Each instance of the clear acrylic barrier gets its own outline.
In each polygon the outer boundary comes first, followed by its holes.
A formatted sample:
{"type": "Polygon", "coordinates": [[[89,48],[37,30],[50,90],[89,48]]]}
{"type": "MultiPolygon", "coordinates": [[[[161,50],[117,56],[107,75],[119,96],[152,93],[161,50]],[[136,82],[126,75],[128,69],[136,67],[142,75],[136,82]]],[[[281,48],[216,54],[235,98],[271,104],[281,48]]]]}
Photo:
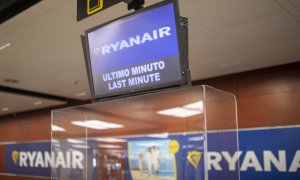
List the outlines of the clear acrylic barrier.
{"type": "Polygon", "coordinates": [[[52,118],[51,157],[52,161],[51,172],[51,179],[86,179],[87,175],[87,165],[86,160],[87,154],[86,150],[87,145],[86,132],[87,128],[78,126],[70,126],[74,120],[79,121],[83,123],[86,122],[86,118],[84,115],[70,109],[69,111],[61,111],[57,110],[52,112],[52,118]]]}
{"type": "Polygon", "coordinates": [[[220,179],[233,180],[239,179],[240,174],[239,169],[239,159],[238,152],[239,148],[238,135],[237,110],[236,104],[236,100],[235,96],[229,93],[210,87],[204,86],[204,112],[203,114],[205,119],[204,124],[206,139],[205,144],[205,155],[206,167],[208,176],[207,179],[212,180],[210,179],[216,180],[220,179]]]}
{"type": "Polygon", "coordinates": [[[226,165],[224,156],[234,158],[238,150],[238,144],[236,110],[236,100],[232,94],[206,86],[195,86],[179,89],[123,98],[62,109],[52,111],[52,179],[86,179],[90,180],[103,179],[151,179],[206,180],[211,179],[239,180],[239,170],[238,159],[235,164],[226,165]]]}

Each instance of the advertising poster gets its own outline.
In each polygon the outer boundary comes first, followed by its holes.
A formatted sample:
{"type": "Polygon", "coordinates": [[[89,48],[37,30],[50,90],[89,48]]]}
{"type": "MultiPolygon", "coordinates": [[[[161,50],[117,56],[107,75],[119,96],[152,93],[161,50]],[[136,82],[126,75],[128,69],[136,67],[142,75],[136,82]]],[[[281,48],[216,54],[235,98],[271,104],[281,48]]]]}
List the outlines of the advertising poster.
{"type": "Polygon", "coordinates": [[[170,140],[151,140],[147,141],[137,141],[129,143],[128,153],[129,158],[130,172],[133,179],[141,179],[146,177],[150,177],[147,179],[151,179],[151,177],[161,177],[164,179],[176,179],[176,160],[174,154],[169,151],[170,140]]]}
{"type": "Polygon", "coordinates": [[[166,180],[187,179],[202,180],[204,177],[204,173],[203,169],[204,165],[203,154],[203,134],[179,134],[177,135],[170,135],[165,138],[154,138],[144,137],[132,138],[128,139],[128,160],[130,175],[125,178],[129,179],[138,180],[138,179],[153,180],[157,179],[166,180]]]}

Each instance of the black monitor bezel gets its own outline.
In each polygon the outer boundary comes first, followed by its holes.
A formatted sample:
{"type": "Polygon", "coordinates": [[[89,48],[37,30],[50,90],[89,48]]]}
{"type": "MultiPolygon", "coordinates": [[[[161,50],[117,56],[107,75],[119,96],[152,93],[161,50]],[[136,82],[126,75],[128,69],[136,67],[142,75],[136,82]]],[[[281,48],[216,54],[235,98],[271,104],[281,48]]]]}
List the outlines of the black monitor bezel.
{"type": "Polygon", "coordinates": [[[177,0],[166,0],[161,2],[160,2],[142,9],[128,14],[104,23],[91,28],[85,31],[84,37],[82,37],[82,41],[84,52],[89,83],[90,87],[90,91],[92,100],[97,100],[115,98],[121,96],[121,97],[131,95],[139,94],[143,92],[147,92],[156,91],[159,89],[163,89],[187,85],[189,81],[187,75],[186,70],[189,67],[185,67],[187,59],[183,58],[181,30],[180,20],[180,16],[178,2],[177,0]],[[100,94],[100,95],[95,93],[93,74],[91,64],[90,54],[89,47],[88,34],[108,25],[114,22],[131,16],[135,16],[146,11],[149,11],[171,3],[173,3],[177,36],[178,51],[179,57],[179,61],[181,73],[180,72],[181,78],[180,80],[172,81],[167,83],[155,85],[151,85],[146,87],[133,89],[129,90],[123,90],[116,92],[112,92],[100,94]]]}

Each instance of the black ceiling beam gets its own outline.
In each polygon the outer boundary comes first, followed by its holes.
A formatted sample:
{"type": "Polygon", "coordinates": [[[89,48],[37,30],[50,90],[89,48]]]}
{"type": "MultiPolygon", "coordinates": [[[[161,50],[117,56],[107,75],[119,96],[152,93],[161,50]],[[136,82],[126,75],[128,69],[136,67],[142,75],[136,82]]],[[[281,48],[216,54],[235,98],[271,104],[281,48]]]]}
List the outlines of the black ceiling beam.
{"type": "Polygon", "coordinates": [[[0,1],[0,24],[1,24],[6,21],[23,11],[29,8],[35,4],[41,1],[42,0],[4,0],[0,1]]]}
{"type": "Polygon", "coordinates": [[[53,100],[61,101],[72,102],[83,102],[80,100],[69,98],[64,97],[55,95],[48,94],[37,92],[31,91],[20,89],[5,86],[1,86],[0,84],[0,92],[4,92],[14,94],[20,95],[33,97],[40,98],[48,99],[53,100]]]}

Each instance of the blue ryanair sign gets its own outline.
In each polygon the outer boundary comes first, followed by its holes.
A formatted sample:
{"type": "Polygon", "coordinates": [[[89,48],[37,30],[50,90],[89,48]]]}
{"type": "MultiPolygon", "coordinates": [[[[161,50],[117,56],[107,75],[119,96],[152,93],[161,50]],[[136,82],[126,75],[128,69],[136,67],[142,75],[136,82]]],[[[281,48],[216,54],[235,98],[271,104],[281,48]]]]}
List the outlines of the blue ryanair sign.
{"type": "Polygon", "coordinates": [[[240,152],[231,152],[223,151],[218,147],[217,142],[225,134],[217,132],[215,133],[210,133],[208,138],[212,141],[214,140],[216,143],[208,147],[208,169],[211,176],[216,177],[215,179],[222,178],[218,175],[225,171],[234,171],[239,165],[240,169],[240,180],[281,180],[285,179],[292,180],[298,180],[300,176],[300,127],[291,127],[289,128],[257,129],[247,130],[241,130],[239,133],[239,142],[240,152]]]}
{"type": "Polygon", "coordinates": [[[12,144],[6,145],[5,149],[6,151],[5,169],[5,173],[18,174],[22,175],[37,176],[50,177],[51,175],[51,154],[50,156],[51,143],[47,142],[38,142],[36,143],[24,143],[12,144]]]}
{"type": "MultiPolygon", "coordinates": [[[[229,176],[234,174],[239,166],[240,170],[240,180],[281,180],[285,179],[290,180],[300,180],[300,127],[292,127],[265,129],[256,129],[240,130],[239,134],[240,152],[230,150],[231,144],[225,144],[225,149],[223,141],[232,136],[234,132],[214,132],[208,134],[209,144],[208,142],[207,165],[209,179],[222,179],[225,171],[229,176]],[[222,143],[219,142],[222,138],[222,143]]],[[[162,170],[166,170],[165,176],[176,177],[180,179],[192,178],[202,180],[204,175],[203,168],[204,164],[203,151],[203,134],[191,134],[186,136],[182,135],[169,135],[166,139],[132,138],[128,139],[127,164],[126,171],[136,170],[138,162],[139,153],[136,147],[145,147],[151,143],[151,151],[164,153],[161,166],[162,170]]],[[[85,166],[86,158],[92,163],[92,157],[85,157],[83,150],[77,149],[61,151],[51,154],[50,150],[51,146],[50,142],[37,142],[33,143],[27,143],[9,144],[5,145],[5,173],[41,177],[51,177],[51,170],[50,166],[53,162],[53,167],[65,169],[73,173],[75,179],[85,166]]],[[[88,153],[93,154],[92,150],[96,148],[96,144],[90,143],[88,153]]],[[[143,148],[143,153],[144,159],[146,159],[148,148],[143,148]]],[[[155,173],[155,165],[151,171],[155,173]]],[[[129,175],[128,179],[133,179],[129,175]]]]}
{"type": "Polygon", "coordinates": [[[300,180],[300,127],[291,127],[289,128],[282,128],[242,131],[239,133],[240,137],[240,147],[241,151],[240,160],[241,179],[244,180],[254,180],[252,179],[261,180],[284,180],[282,179],[291,180],[300,180]]]}
{"type": "Polygon", "coordinates": [[[85,159],[84,150],[76,149],[67,149],[56,151],[51,151],[51,142],[37,142],[35,143],[22,143],[6,145],[6,154],[5,169],[5,173],[14,174],[24,175],[28,176],[47,177],[51,177],[51,168],[59,168],[68,169],[72,171],[76,171],[80,170],[82,171],[85,167],[85,159]]]}
{"type": "Polygon", "coordinates": [[[47,168],[51,167],[51,162],[53,162],[52,168],[53,167],[71,168],[76,169],[84,169],[83,164],[84,156],[82,152],[76,151],[68,151],[64,153],[63,152],[51,153],[51,154],[47,151],[19,151],[13,150],[15,151],[12,151],[11,155],[13,162],[16,167],[33,168],[47,168]]]}

